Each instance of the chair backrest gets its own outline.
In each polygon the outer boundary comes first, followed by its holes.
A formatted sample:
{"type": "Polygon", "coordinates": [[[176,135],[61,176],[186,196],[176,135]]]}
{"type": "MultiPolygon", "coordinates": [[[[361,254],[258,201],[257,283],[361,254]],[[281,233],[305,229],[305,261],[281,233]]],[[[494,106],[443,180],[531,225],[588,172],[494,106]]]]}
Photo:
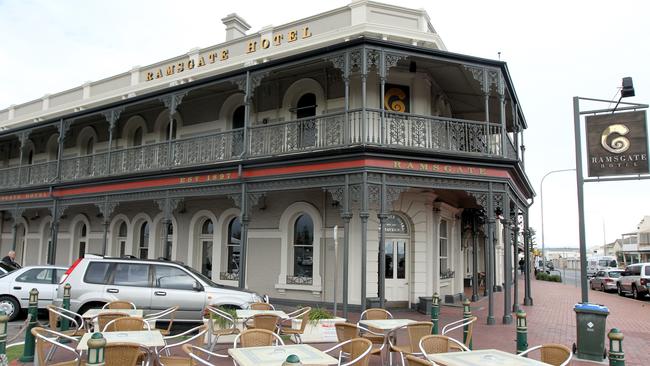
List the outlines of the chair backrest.
{"type": "MultiPolygon", "coordinates": [[[[324,351],[325,353],[329,353],[338,349],[347,353],[350,360],[346,363],[339,363],[340,366],[368,366],[370,356],[372,349],[372,342],[364,338],[355,338],[339,343],[331,348],[324,351]],[[349,352],[343,351],[347,349],[349,352]]],[[[339,351],[339,358],[342,356],[339,351]]]]}
{"type": "Polygon", "coordinates": [[[568,365],[571,360],[572,354],[571,350],[567,347],[563,345],[559,344],[542,344],[544,345],[536,346],[532,347],[517,355],[521,357],[526,357],[530,353],[536,350],[540,350],[541,356],[540,358],[542,362],[553,365],[558,366],[563,366],[568,365]]]}
{"type": "Polygon", "coordinates": [[[39,365],[47,365],[46,358],[48,354],[48,349],[45,347],[49,344],[56,349],[61,349],[72,355],[74,361],[79,361],[81,354],[74,348],[76,345],[77,339],[52,330],[39,327],[35,327],[30,331],[35,338],[35,347],[39,365]],[[56,341],[64,339],[68,342],[65,344],[56,341]]]}
{"type": "Polygon", "coordinates": [[[570,361],[572,354],[571,350],[567,347],[563,345],[559,344],[543,344],[540,349],[541,357],[541,361],[552,365],[559,366],[567,364],[569,360],[570,361]]]}
{"type": "Polygon", "coordinates": [[[66,309],[49,304],[47,307],[49,318],[49,325],[50,329],[57,329],[58,322],[63,318],[67,319],[69,321],[71,328],[81,329],[84,325],[84,321],[82,317],[78,314],[66,309]]]}
{"type": "Polygon", "coordinates": [[[151,330],[150,325],[144,320],[140,318],[130,317],[120,317],[110,321],[102,328],[102,332],[111,331],[132,331],[151,330]]]}
{"type": "Polygon", "coordinates": [[[250,304],[249,308],[252,310],[275,310],[273,305],[265,302],[258,302],[250,304]]]}
{"type": "MultiPolygon", "coordinates": [[[[355,338],[359,338],[359,328],[355,324],[344,322],[339,323],[335,323],[335,328],[337,336],[338,342],[342,343],[355,338]]],[[[342,346],[342,351],[343,351],[349,354],[351,351],[347,343],[346,345],[342,346]]]]}
{"type": "Polygon", "coordinates": [[[104,309],[136,309],[136,305],[132,303],[127,301],[116,300],[118,301],[112,301],[108,303],[107,303],[101,308],[104,309]]]}
{"type": "Polygon", "coordinates": [[[257,314],[252,317],[253,326],[258,329],[264,329],[275,332],[277,328],[280,317],[276,315],[270,314],[257,314]]]}
{"type": "Polygon", "coordinates": [[[471,317],[458,320],[450,323],[444,326],[441,333],[443,335],[447,335],[451,332],[457,329],[463,329],[467,325],[468,331],[464,344],[468,348],[472,339],[473,332],[473,328],[478,318],[475,316],[471,316],[471,317]]]}
{"type": "Polygon", "coordinates": [[[160,320],[168,320],[167,332],[170,333],[176,313],[180,307],[178,305],[166,309],[159,312],[149,314],[143,318],[147,321],[160,320]]]}
{"type": "Polygon", "coordinates": [[[214,333],[220,331],[224,329],[229,329],[233,330],[237,329],[235,320],[233,316],[219,308],[214,306],[208,305],[205,310],[210,317],[210,321],[208,322],[210,330],[214,333]],[[213,322],[215,318],[222,320],[217,323],[222,325],[220,328],[214,327],[214,322],[213,322]]]}
{"type": "Polygon", "coordinates": [[[95,319],[97,319],[98,328],[99,330],[103,330],[106,325],[107,324],[111,321],[118,318],[123,318],[128,317],[128,315],[123,313],[115,312],[109,312],[111,313],[106,313],[100,314],[95,317],[95,319]]]}
{"type": "Polygon", "coordinates": [[[208,325],[202,324],[186,331],[182,333],[170,336],[164,337],[165,341],[167,345],[157,351],[158,356],[164,354],[162,353],[169,354],[169,350],[174,348],[181,347],[186,344],[190,345],[199,346],[203,345],[205,336],[208,329],[208,325]],[[170,340],[173,339],[181,339],[180,341],[173,343],[170,340]]]}
{"type": "Polygon", "coordinates": [[[299,329],[301,333],[305,330],[306,326],[309,322],[309,315],[311,311],[311,307],[307,307],[300,309],[300,311],[296,312],[292,319],[299,319],[301,320],[301,324],[299,329]]]}
{"type": "Polygon", "coordinates": [[[433,326],[433,323],[429,322],[414,322],[416,323],[411,323],[405,326],[407,330],[409,337],[409,342],[412,350],[418,350],[419,346],[420,340],[424,337],[431,334],[433,326]]]}
{"type": "Polygon", "coordinates": [[[433,363],[427,360],[411,355],[406,355],[407,365],[410,366],[431,366],[434,364],[433,363]]]}
{"type": "Polygon", "coordinates": [[[112,343],[106,344],[104,352],[105,360],[105,366],[136,366],[139,357],[142,351],[146,351],[148,353],[145,348],[136,343],[122,342],[112,343]]]}
{"type": "Polygon", "coordinates": [[[274,342],[279,344],[284,345],[284,343],[280,337],[275,333],[271,331],[264,329],[247,329],[237,335],[235,339],[233,344],[233,348],[237,348],[238,342],[240,347],[249,347],[270,346],[274,345],[274,342]]]}
{"type": "Polygon", "coordinates": [[[384,309],[380,308],[370,308],[361,313],[360,318],[361,319],[373,320],[388,319],[392,319],[393,315],[388,311],[384,309]]]}
{"type": "Polygon", "coordinates": [[[453,338],[443,335],[426,335],[420,339],[419,346],[418,345],[420,352],[424,355],[429,354],[450,352],[452,346],[463,351],[470,351],[464,344],[453,338]]]}

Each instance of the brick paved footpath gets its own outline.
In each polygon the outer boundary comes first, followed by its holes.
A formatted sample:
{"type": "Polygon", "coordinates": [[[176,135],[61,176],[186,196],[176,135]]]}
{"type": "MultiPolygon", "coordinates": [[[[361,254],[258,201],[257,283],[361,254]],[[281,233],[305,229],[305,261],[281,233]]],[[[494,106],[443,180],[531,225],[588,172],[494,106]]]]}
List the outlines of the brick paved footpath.
{"type": "MultiPolygon", "coordinates": [[[[528,315],[528,342],[530,346],[546,343],[559,343],[571,347],[576,338],[574,305],[580,300],[580,289],[573,286],[556,283],[532,280],[532,294],[534,306],[521,306],[528,315]]],[[[622,331],[625,337],[623,344],[627,366],[650,365],[650,357],[648,353],[650,346],[650,299],[639,301],[629,298],[623,298],[611,293],[605,293],[589,290],[590,302],[609,306],[610,314],[607,321],[607,330],[616,327],[622,331]]],[[[495,314],[496,325],[487,326],[486,322],[488,307],[487,297],[472,304],[472,312],[480,318],[474,329],[474,349],[494,348],[513,353],[516,349],[516,340],[515,324],[502,325],[503,307],[503,293],[495,293],[495,314]]],[[[444,324],[462,318],[462,307],[442,306],[440,330],[444,324]]],[[[392,312],[396,318],[408,318],[416,320],[430,320],[428,316],[416,312],[396,310],[392,312]]],[[[573,360],[572,365],[595,365],[596,363],[573,360]]],[[[335,344],[314,344],[318,349],[327,349],[335,344]]],[[[370,366],[381,365],[380,360],[376,357],[372,357],[370,366]]],[[[215,365],[232,366],[231,360],[216,362],[215,365]]],[[[350,321],[358,321],[359,313],[350,313],[350,321]]],[[[451,334],[458,339],[462,339],[462,333],[451,334]]],[[[218,352],[227,353],[225,344],[218,352]]],[[[11,365],[20,365],[14,361],[11,365]]],[[[521,304],[524,294],[520,298],[521,304]]],[[[520,282],[521,289],[524,283],[520,282]]]]}

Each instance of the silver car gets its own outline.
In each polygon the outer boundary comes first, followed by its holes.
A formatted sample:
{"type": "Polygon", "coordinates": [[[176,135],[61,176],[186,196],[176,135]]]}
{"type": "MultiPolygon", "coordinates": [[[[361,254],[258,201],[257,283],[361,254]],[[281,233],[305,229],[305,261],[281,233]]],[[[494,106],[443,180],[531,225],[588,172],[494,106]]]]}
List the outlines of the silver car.
{"type": "Polygon", "coordinates": [[[59,280],[64,274],[67,268],[52,266],[29,266],[6,273],[0,276],[0,309],[4,310],[11,320],[15,319],[23,309],[27,309],[29,301],[29,293],[32,288],[36,288],[39,292],[38,305],[38,309],[45,309],[47,305],[52,303],[58,287],[59,280]]]}
{"type": "Polygon", "coordinates": [[[617,291],[617,279],[621,277],[623,270],[617,269],[609,269],[607,270],[602,270],[598,271],[595,275],[590,281],[590,288],[593,290],[600,290],[604,292],[609,291],[617,291]]]}
{"type": "Polygon", "coordinates": [[[650,293],[650,263],[636,263],[626,267],[622,275],[617,281],[617,291],[620,296],[625,296],[626,293],[630,293],[636,299],[641,299],[650,293]]]}
{"type": "Polygon", "coordinates": [[[175,320],[197,321],[201,319],[203,309],[208,305],[218,305],[246,309],[250,303],[262,301],[261,297],[254,292],[222,286],[213,282],[205,276],[191,268],[180,263],[161,260],[149,260],[101,257],[94,256],[79,259],[69,268],[59,284],[56,303],[62,303],[63,289],[66,283],[71,284],[71,310],[82,314],[89,309],[101,307],[108,302],[116,300],[128,301],[133,303],[146,314],[163,310],[176,305],[181,306],[176,314],[175,320]]]}

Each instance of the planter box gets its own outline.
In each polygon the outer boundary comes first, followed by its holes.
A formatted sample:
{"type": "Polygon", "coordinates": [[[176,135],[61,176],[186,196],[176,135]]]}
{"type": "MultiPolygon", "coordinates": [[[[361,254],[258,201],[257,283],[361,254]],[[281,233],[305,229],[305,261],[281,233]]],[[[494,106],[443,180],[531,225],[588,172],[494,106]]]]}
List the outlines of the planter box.
{"type": "MultiPolygon", "coordinates": [[[[329,343],[338,341],[334,324],[347,321],[343,318],[334,318],[332,319],[325,319],[317,321],[315,324],[311,322],[307,324],[304,333],[301,337],[303,343],[320,343],[324,342],[329,343]]],[[[233,344],[236,335],[220,336],[217,344],[233,344]]],[[[241,332],[243,329],[243,319],[236,319],[236,326],[241,332]]],[[[301,324],[301,320],[292,320],[292,328],[299,329],[301,324]]],[[[210,335],[206,334],[205,341],[207,343],[210,335]]],[[[208,324],[209,319],[203,319],[204,324],[208,324]]]]}
{"type": "MultiPolygon", "coordinates": [[[[336,334],[335,325],[337,323],[345,322],[347,320],[339,317],[331,319],[324,319],[320,320],[315,323],[311,322],[307,324],[304,332],[301,336],[303,343],[339,342],[336,334]]],[[[292,328],[299,329],[301,324],[301,320],[292,320],[292,328]]]]}

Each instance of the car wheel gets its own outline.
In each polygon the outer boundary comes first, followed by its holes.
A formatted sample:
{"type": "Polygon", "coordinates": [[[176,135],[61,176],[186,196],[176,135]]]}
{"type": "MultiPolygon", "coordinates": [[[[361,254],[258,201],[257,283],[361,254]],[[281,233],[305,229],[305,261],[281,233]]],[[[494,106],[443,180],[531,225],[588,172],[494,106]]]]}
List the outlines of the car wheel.
{"type": "Polygon", "coordinates": [[[603,283],[602,285],[601,283],[601,290],[602,292],[606,292],[606,290],[603,283]]]}
{"type": "Polygon", "coordinates": [[[632,289],[632,295],[634,299],[641,300],[641,296],[637,290],[636,286],[633,286],[632,289]]]}
{"type": "Polygon", "coordinates": [[[617,287],[617,292],[619,296],[625,296],[625,294],[623,292],[620,284],[618,284],[617,287]]]}
{"type": "Polygon", "coordinates": [[[0,299],[0,309],[5,311],[5,314],[9,317],[8,321],[12,321],[16,319],[21,310],[20,305],[15,298],[8,296],[2,296],[0,299]]]}

